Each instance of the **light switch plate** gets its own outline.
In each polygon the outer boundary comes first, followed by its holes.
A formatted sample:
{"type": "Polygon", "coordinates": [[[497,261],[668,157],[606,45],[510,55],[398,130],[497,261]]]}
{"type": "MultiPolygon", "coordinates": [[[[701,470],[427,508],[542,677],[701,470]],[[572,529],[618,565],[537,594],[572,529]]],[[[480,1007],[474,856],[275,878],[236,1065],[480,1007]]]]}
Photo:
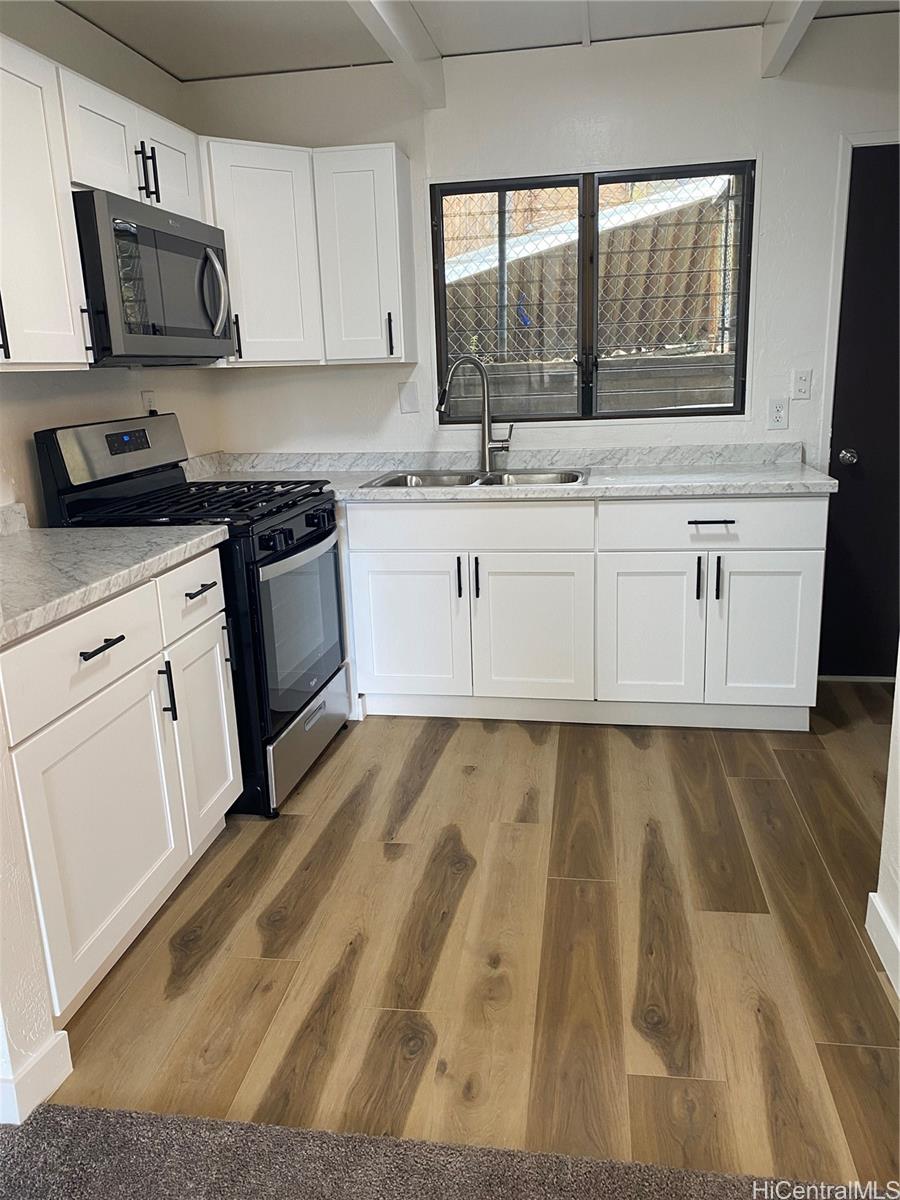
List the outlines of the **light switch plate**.
{"type": "Polygon", "coordinates": [[[155,391],[151,389],[143,389],[140,393],[142,411],[145,415],[150,413],[156,407],[155,400],[155,391]]]}
{"type": "Polygon", "coordinates": [[[418,413],[420,410],[419,397],[417,383],[413,380],[398,385],[398,389],[400,409],[401,413],[418,413]]]}
{"type": "Polygon", "coordinates": [[[811,395],[811,390],[812,368],[796,369],[791,371],[790,392],[790,399],[795,400],[802,400],[809,399],[811,395]]]}

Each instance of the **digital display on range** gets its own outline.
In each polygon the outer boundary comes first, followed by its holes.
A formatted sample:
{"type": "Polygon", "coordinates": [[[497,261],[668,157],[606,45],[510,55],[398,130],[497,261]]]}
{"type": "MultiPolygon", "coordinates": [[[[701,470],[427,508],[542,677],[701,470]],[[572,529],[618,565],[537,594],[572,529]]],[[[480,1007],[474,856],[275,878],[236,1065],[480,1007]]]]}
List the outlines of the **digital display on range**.
{"type": "Polygon", "coordinates": [[[150,448],[150,442],[146,429],[140,428],[123,432],[106,434],[105,438],[111,455],[117,455],[150,448]]]}

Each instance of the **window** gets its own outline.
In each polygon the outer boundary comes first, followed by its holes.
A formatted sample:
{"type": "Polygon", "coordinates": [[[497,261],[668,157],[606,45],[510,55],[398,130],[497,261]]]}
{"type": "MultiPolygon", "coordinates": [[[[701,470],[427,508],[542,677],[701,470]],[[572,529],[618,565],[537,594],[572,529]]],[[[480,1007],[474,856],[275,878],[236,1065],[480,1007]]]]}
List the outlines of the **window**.
{"type": "MultiPolygon", "coordinates": [[[[454,360],[472,353],[487,365],[495,416],[518,421],[741,413],[744,402],[753,163],[744,162],[675,169],[432,186],[432,212],[439,388],[454,360]]],[[[480,382],[474,369],[460,367],[441,421],[457,424],[480,419],[480,382]]]]}

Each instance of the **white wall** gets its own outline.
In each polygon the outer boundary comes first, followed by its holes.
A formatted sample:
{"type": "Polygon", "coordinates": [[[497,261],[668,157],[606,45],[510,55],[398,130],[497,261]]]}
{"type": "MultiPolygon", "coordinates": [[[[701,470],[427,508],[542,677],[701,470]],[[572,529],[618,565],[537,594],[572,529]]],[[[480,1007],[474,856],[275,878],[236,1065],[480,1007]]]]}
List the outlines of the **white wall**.
{"type": "Polygon", "coordinates": [[[520,426],[515,436],[518,445],[546,446],[778,440],[803,440],[810,462],[819,460],[820,433],[830,425],[830,398],[822,395],[840,136],[897,127],[897,16],[888,14],[816,22],[781,79],[760,79],[760,30],[752,28],[445,60],[447,107],[422,116],[392,65],[185,85],[185,113],[197,129],[213,135],[324,145],[350,141],[397,140],[412,158],[421,363],[412,370],[393,366],[220,372],[222,435],[226,449],[454,448],[476,444],[473,431],[438,430],[433,411],[435,394],[426,182],[752,158],[758,159],[748,409],[743,417],[692,418],[561,426],[520,426]],[[813,367],[813,398],[792,407],[790,428],[775,434],[765,431],[768,396],[785,393],[791,366],[813,367]],[[397,384],[410,376],[418,382],[423,411],[405,415],[398,411],[397,384]]]}

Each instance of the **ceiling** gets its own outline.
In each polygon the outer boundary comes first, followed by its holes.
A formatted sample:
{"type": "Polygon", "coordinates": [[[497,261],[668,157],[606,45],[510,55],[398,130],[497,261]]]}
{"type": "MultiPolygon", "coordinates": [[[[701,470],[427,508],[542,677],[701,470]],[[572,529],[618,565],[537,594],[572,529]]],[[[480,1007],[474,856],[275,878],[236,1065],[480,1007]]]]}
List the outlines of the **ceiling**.
{"type": "MultiPolygon", "coordinates": [[[[388,58],[346,0],[63,0],[65,6],[183,81],[387,62],[388,58]]],[[[771,5],[767,0],[449,0],[414,0],[413,9],[442,57],[762,24],[771,5]]],[[[900,9],[900,0],[824,0],[817,19],[900,9]]]]}

